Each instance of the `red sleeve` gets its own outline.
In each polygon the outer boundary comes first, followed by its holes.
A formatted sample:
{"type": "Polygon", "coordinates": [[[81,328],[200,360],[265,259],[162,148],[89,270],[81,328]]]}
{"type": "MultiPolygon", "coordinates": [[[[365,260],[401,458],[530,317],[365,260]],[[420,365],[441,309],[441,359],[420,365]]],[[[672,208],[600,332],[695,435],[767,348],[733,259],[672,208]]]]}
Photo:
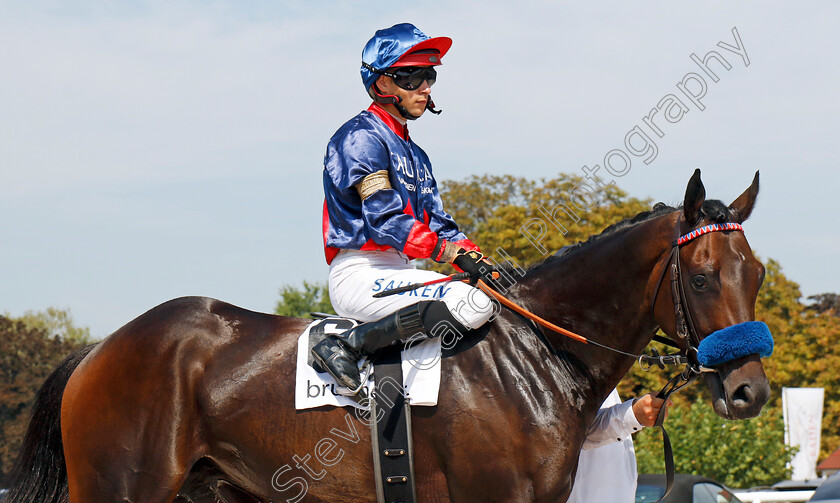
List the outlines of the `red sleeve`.
{"type": "Polygon", "coordinates": [[[419,221],[415,221],[410,231],[404,247],[402,251],[412,259],[423,259],[430,258],[435,248],[439,238],[426,224],[419,221]]]}

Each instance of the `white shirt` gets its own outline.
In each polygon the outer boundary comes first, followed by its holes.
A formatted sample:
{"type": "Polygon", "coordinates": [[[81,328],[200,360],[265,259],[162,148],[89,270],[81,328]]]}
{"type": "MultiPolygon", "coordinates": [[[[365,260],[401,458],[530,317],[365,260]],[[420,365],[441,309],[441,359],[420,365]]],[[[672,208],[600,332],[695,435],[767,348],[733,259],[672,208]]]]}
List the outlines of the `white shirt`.
{"type": "Polygon", "coordinates": [[[580,456],[574,485],[567,503],[634,503],[637,480],[637,469],[634,449],[631,435],[643,428],[636,418],[632,410],[633,399],[622,403],[616,390],[612,391],[602,405],[584,443],[580,456]]]}

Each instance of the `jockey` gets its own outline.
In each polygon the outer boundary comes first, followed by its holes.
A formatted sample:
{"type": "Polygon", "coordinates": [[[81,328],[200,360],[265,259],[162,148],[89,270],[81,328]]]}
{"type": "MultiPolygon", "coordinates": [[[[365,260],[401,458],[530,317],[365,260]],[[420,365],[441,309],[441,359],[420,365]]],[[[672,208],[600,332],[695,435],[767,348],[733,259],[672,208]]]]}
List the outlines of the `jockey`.
{"type": "Polygon", "coordinates": [[[435,272],[415,269],[412,259],[432,259],[469,273],[472,286],[479,279],[490,280],[493,268],[444,210],[428,156],[409,136],[407,122],[419,118],[426,110],[438,114],[429,92],[436,79],[436,69],[453,42],[447,37],[430,38],[411,24],[403,23],[376,32],[362,51],[361,78],[374,103],[341,126],[329,141],[325,156],[323,178],[325,193],[323,227],[326,261],[330,265],[329,288],[331,302],[338,314],[365,322],[343,334],[327,337],[311,349],[316,362],[340,383],[356,393],[362,386],[357,360],[381,348],[406,341],[419,333],[428,338],[440,334],[436,327],[465,331],[478,328],[490,319],[494,305],[486,294],[466,283],[454,282],[381,298],[372,297],[377,292],[445,277],[435,272]]]}

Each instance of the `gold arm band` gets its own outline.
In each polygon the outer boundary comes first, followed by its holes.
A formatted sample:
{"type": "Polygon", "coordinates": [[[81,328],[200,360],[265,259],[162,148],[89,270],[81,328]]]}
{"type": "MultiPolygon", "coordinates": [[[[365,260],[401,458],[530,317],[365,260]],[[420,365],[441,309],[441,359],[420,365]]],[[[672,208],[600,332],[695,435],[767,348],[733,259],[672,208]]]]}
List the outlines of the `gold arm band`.
{"type": "Polygon", "coordinates": [[[391,188],[389,177],[387,170],[380,170],[366,176],[356,187],[363,201],[379,190],[387,189],[391,188]]]}

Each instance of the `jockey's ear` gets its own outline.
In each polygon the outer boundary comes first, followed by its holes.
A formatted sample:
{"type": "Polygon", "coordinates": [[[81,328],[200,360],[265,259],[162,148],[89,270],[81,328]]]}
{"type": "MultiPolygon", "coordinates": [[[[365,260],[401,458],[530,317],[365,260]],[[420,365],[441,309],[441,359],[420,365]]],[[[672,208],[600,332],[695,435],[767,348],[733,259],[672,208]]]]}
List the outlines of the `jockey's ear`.
{"type": "Polygon", "coordinates": [[[683,206],[684,215],[686,224],[690,227],[695,226],[699,220],[701,207],[705,199],[705,189],[701,180],[699,167],[695,171],[688,183],[683,206]]]}
{"type": "Polygon", "coordinates": [[[395,94],[393,91],[396,86],[395,85],[390,77],[384,75],[380,75],[377,79],[375,84],[382,94],[391,95],[395,94]]]}
{"type": "Polygon", "coordinates": [[[757,198],[759,190],[759,172],[756,171],[753,181],[750,187],[747,189],[734,201],[729,206],[735,215],[735,221],[742,223],[750,216],[757,198]]]}

